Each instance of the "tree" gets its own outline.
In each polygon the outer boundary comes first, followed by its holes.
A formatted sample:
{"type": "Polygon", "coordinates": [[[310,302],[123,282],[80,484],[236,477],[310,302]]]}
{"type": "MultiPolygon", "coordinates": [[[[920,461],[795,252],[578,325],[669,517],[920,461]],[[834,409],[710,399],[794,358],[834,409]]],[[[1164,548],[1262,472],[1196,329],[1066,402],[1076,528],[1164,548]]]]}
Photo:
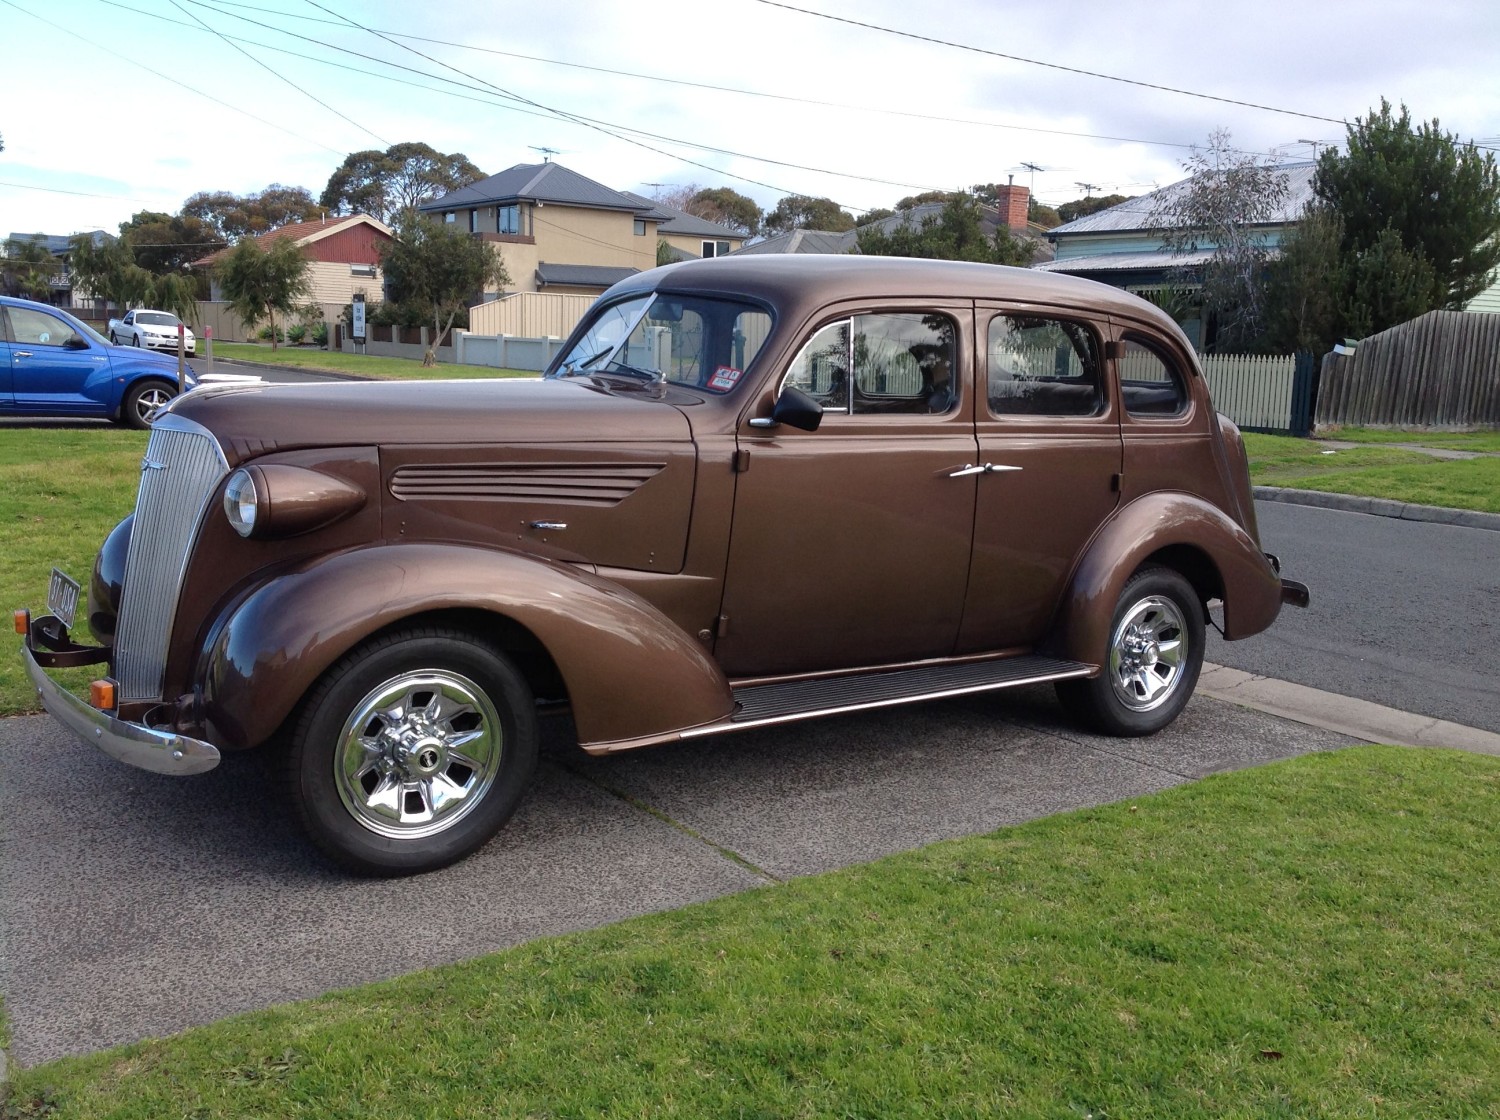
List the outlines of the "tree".
{"type": "Polygon", "coordinates": [[[1206,148],[1196,148],[1182,166],[1190,173],[1187,181],[1162,193],[1148,218],[1151,225],[1160,229],[1163,247],[1179,258],[1209,250],[1211,255],[1200,264],[1189,264],[1184,271],[1200,276],[1204,311],[1215,318],[1215,347],[1221,350],[1250,345],[1261,337],[1266,319],[1264,275],[1272,251],[1260,227],[1281,218],[1290,191],[1286,174],[1254,155],[1234,152],[1229,131],[1221,129],[1211,134],[1206,148]]]}
{"type": "Polygon", "coordinates": [[[265,249],[252,237],[240,241],[219,263],[217,271],[221,288],[232,310],[252,329],[263,320],[269,321],[273,351],[277,346],[276,314],[289,317],[299,309],[299,302],[310,290],[307,259],[298,245],[289,238],[273,239],[265,249]]]}
{"type": "Polygon", "coordinates": [[[158,276],[184,270],[191,262],[207,255],[226,244],[210,226],[198,217],[184,214],[173,215],[142,210],[120,225],[120,235],[132,248],[135,263],[158,276]]]}
{"type": "Polygon", "coordinates": [[[70,238],[70,262],[75,292],[81,291],[121,308],[146,307],[172,312],[189,323],[197,320],[197,283],[194,278],[180,272],[154,273],[137,262],[135,252],[127,237],[106,237],[97,242],[91,234],[79,234],[70,238]]]}
{"type": "Polygon", "coordinates": [[[860,252],[866,255],[904,256],[1025,266],[1031,263],[1037,247],[1032,239],[1015,237],[1007,227],[1000,224],[990,236],[983,229],[983,211],[977,199],[967,193],[951,197],[937,216],[927,216],[919,224],[906,220],[889,233],[877,226],[864,226],[857,235],[860,252]]]}
{"type": "Polygon", "coordinates": [[[946,203],[952,199],[961,196],[961,192],[954,192],[939,190],[931,190],[911,196],[906,196],[896,202],[895,208],[898,212],[912,209],[918,206],[930,203],[946,203]]]}
{"type": "Polygon", "coordinates": [[[52,278],[60,272],[60,264],[47,247],[44,235],[36,234],[26,238],[10,238],[4,244],[5,254],[0,263],[0,286],[6,295],[35,300],[46,300],[50,294],[52,278]]]}
{"type": "Polygon", "coordinates": [[[684,211],[707,220],[718,223],[752,236],[758,234],[763,218],[763,212],[754,200],[728,187],[700,189],[690,197],[684,211]]]}
{"type": "Polygon", "coordinates": [[[183,221],[196,221],[220,242],[230,242],[269,231],[289,223],[316,220],[326,212],[305,188],[273,183],[260,192],[243,195],[222,191],[196,193],[185,201],[180,216],[183,221]]]}
{"type": "Polygon", "coordinates": [[[1033,197],[1028,199],[1028,222],[1038,225],[1045,229],[1052,229],[1063,223],[1063,219],[1058,209],[1040,203],[1033,197]]]}
{"type": "Polygon", "coordinates": [[[1061,204],[1056,209],[1056,213],[1062,223],[1067,223],[1129,201],[1133,200],[1135,196],[1127,196],[1120,194],[1112,194],[1104,196],[1084,198],[1061,204]]]}
{"type": "MultiPolygon", "coordinates": [[[[1438,294],[1432,308],[1460,309],[1489,285],[1500,258],[1500,176],[1494,156],[1441,131],[1437,119],[1414,128],[1405,104],[1396,116],[1384,98],[1379,110],[1347,127],[1346,154],[1330,149],[1321,156],[1314,179],[1314,193],[1337,213],[1342,222],[1341,252],[1347,262],[1378,250],[1382,258],[1391,262],[1396,245],[1385,233],[1390,230],[1406,253],[1420,257],[1431,268],[1438,294]]],[[[1394,287],[1389,299],[1366,292],[1365,307],[1396,309],[1411,293],[1412,275],[1405,268],[1390,277],[1394,287]]],[[[1374,330],[1392,325],[1376,315],[1374,330]]]]}
{"type": "Polygon", "coordinates": [[[673,263],[678,259],[676,251],[672,245],[664,238],[658,238],[656,247],[655,264],[660,267],[673,263]]]}
{"type": "Polygon", "coordinates": [[[763,228],[767,233],[782,233],[800,229],[812,229],[833,232],[844,232],[855,227],[854,217],[831,199],[794,194],[783,197],[776,206],[764,219],[763,228]]]}
{"type": "Polygon", "coordinates": [[[394,301],[410,308],[422,307],[434,326],[423,360],[424,367],[436,365],[436,351],[470,298],[490,288],[501,288],[510,281],[501,258],[490,244],[412,211],[400,222],[395,238],[382,247],[381,258],[388,292],[394,301]]]}
{"type": "Polygon", "coordinates": [[[1266,281],[1266,350],[1282,353],[1304,351],[1325,354],[1343,334],[1346,280],[1339,252],[1343,233],[1341,218],[1327,205],[1314,205],[1305,212],[1296,229],[1282,240],[1277,257],[1269,263],[1266,281]]]}
{"type": "Polygon", "coordinates": [[[442,154],[426,143],[403,141],[383,151],[369,150],[351,153],[333,173],[319,200],[320,205],[340,214],[367,213],[387,223],[399,223],[405,213],[415,210],[421,203],[433,200],[484,178],[484,173],[462,153],[442,154]]]}
{"type": "Polygon", "coordinates": [[[863,213],[856,218],[856,227],[861,227],[894,216],[896,211],[890,208],[874,208],[863,213]]]}

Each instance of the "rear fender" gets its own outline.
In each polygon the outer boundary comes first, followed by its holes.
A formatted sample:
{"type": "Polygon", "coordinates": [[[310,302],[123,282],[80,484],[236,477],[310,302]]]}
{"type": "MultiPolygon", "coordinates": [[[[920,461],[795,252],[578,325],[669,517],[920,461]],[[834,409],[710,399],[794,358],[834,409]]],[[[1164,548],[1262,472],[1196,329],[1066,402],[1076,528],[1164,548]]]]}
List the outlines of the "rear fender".
{"type": "Polygon", "coordinates": [[[1186,549],[1206,558],[1216,574],[1224,603],[1224,633],[1231,640],[1250,636],[1272,625],[1282,603],[1280,578],[1244,528],[1218,508],[1190,494],[1158,492],[1144,496],[1119,510],[1092,542],[1076,570],[1056,628],[1058,653],[1072,659],[1097,664],[1107,646],[1113,613],[1123,587],[1132,574],[1154,554],[1167,550],[1181,556],[1186,549]]]}
{"type": "Polygon", "coordinates": [[[501,551],[446,544],[385,544],[332,554],[278,575],[235,602],[215,628],[197,678],[203,685],[203,714],[213,739],[227,749],[245,749],[269,739],[323,673],[359,642],[390,626],[434,612],[458,610],[487,612],[524,627],[549,651],[567,686],[579,739],[584,745],[622,740],[668,739],[678,730],[726,718],[732,710],[731,690],[717,665],[697,642],[639,596],[578,568],[501,551]]]}

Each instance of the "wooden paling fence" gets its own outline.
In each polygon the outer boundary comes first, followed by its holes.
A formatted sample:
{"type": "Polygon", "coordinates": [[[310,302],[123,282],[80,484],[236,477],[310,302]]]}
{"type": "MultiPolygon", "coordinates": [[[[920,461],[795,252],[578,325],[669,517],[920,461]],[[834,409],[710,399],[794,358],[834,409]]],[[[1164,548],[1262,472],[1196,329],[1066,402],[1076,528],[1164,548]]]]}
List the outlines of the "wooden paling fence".
{"type": "Polygon", "coordinates": [[[1200,359],[1215,409],[1228,416],[1243,430],[1307,435],[1311,429],[1311,414],[1314,380],[1314,365],[1311,354],[1280,355],[1241,355],[1202,355],[1200,359]]]}
{"type": "Polygon", "coordinates": [[[1324,359],[1316,415],[1317,426],[1372,426],[1454,428],[1500,426],[1500,315],[1437,310],[1362,340],[1352,355],[1330,354],[1324,359]]]}

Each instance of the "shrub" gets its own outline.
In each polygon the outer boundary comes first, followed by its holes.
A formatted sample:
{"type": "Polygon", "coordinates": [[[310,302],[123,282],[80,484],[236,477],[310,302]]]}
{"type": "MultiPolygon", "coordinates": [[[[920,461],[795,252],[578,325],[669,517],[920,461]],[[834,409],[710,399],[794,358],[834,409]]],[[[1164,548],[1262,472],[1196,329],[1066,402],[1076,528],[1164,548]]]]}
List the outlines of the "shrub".
{"type": "MultiPolygon", "coordinates": [[[[256,337],[262,341],[268,341],[272,340],[272,327],[268,325],[261,328],[257,333],[256,337]]],[[[285,331],[282,327],[278,326],[275,329],[275,337],[277,342],[285,341],[285,331]]]]}
{"type": "Polygon", "coordinates": [[[303,325],[299,323],[289,328],[287,332],[287,339],[294,345],[300,345],[303,343],[307,333],[307,328],[303,325]]]}
{"type": "Polygon", "coordinates": [[[327,347],[329,340],[329,327],[327,322],[318,322],[312,328],[311,341],[316,345],[320,347],[327,347]]]}

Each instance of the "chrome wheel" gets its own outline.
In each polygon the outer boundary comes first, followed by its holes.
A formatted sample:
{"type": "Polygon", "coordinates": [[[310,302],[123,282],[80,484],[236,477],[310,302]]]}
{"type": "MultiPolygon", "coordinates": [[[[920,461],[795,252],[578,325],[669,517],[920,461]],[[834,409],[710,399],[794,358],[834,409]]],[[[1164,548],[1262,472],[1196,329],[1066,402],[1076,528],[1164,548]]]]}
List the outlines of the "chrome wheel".
{"type": "Polygon", "coordinates": [[[174,394],[166,388],[154,385],[145,388],[135,395],[133,405],[135,415],[142,427],[149,426],[154,420],[159,411],[169,404],[174,394]]]}
{"type": "Polygon", "coordinates": [[[422,671],[394,677],[371,691],[345,723],[334,755],[335,781],[342,803],[361,826],[393,840],[429,837],[453,827],[482,801],[499,772],[504,742],[499,712],[484,691],[469,678],[451,671],[422,671]]]}
{"type": "Polygon", "coordinates": [[[1172,697],[1183,677],[1183,668],[1190,654],[1189,631],[1178,605],[1170,597],[1151,595],[1135,603],[1124,612],[1112,636],[1108,662],[1108,675],[1116,697],[1126,707],[1135,712],[1148,712],[1160,707],[1172,697]]]}

